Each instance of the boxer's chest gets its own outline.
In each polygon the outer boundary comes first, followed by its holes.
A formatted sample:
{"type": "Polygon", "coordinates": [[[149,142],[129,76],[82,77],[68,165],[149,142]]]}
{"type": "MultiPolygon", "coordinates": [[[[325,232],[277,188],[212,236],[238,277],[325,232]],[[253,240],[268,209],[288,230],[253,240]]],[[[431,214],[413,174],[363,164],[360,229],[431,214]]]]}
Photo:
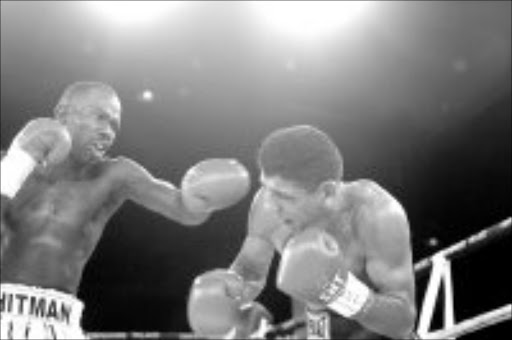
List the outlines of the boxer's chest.
{"type": "Polygon", "coordinates": [[[108,188],[103,182],[101,178],[84,181],[77,181],[65,180],[51,181],[39,176],[32,176],[11,203],[9,210],[9,218],[13,224],[28,231],[37,231],[37,229],[43,229],[48,232],[48,228],[60,228],[64,225],[71,226],[79,226],[83,224],[82,222],[91,217],[96,210],[100,209],[101,205],[108,193],[108,188]]]}

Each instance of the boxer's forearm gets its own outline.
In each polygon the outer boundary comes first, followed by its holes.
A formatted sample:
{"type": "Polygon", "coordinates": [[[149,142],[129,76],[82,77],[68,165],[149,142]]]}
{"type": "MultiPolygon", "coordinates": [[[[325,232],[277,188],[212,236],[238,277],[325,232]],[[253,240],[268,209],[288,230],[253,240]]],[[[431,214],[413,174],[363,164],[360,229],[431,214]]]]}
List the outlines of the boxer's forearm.
{"type": "Polygon", "coordinates": [[[246,282],[246,284],[244,288],[243,297],[245,301],[252,301],[256,300],[263,290],[265,286],[265,281],[248,281],[250,282],[246,282]]]}
{"type": "Polygon", "coordinates": [[[266,280],[266,276],[262,277],[262,274],[254,271],[252,271],[245,267],[240,265],[235,261],[230,268],[230,270],[234,271],[244,279],[244,286],[242,295],[244,301],[252,301],[256,299],[261,293],[265,286],[266,280]]]}
{"type": "MultiPolygon", "coordinates": [[[[243,290],[242,295],[243,300],[247,302],[256,300],[265,287],[265,281],[263,280],[248,280],[244,278],[244,286],[243,290]]],[[[240,273],[235,270],[235,272],[240,273]]]]}
{"type": "Polygon", "coordinates": [[[244,299],[250,301],[256,299],[264,288],[266,284],[267,278],[274,254],[274,249],[270,242],[268,241],[260,235],[254,234],[249,234],[246,238],[237,256],[229,268],[238,274],[244,281],[246,287],[244,289],[244,299]]]}
{"type": "Polygon", "coordinates": [[[359,313],[354,316],[354,319],[370,330],[388,337],[399,339],[408,339],[412,334],[416,316],[415,306],[404,298],[394,296],[372,293],[367,303],[359,313]]]}
{"type": "Polygon", "coordinates": [[[195,212],[190,210],[183,202],[181,191],[168,182],[162,180],[152,179],[143,179],[138,181],[133,180],[126,185],[124,192],[127,198],[140,205],[165,217],[186,226],[196,226],[201,224],[209,218],[210,213],[206,212],[195,212]]]}

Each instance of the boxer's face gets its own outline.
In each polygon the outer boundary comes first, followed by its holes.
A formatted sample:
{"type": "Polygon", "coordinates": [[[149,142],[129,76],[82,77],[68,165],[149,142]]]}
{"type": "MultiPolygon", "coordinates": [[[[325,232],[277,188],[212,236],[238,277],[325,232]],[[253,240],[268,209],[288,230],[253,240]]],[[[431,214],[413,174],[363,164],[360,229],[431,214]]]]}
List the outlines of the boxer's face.
{"type": "Polygon", "coordinates": [[[288,181],[277,176],[269,177],[262,175],[261,182],[266,191],[270,201],[274,205],[282,223],[286,225],[295,231],[300,231],[319,218],[323,214],[324,208],[323,201],[319,192],[310,192],[290,181],[288,181]]]}
{"type": "Polygon", "coordinates": [[[115,96],[107,95],[99,93],[92,93],[77,100],[71,108],[66,123],[73,139],[73,148],[72,152],[76,158],[83,162],[95,162],[102,159],[113,144],[120,126],[120,121],[121,109],[119,99],[115,96]]]}

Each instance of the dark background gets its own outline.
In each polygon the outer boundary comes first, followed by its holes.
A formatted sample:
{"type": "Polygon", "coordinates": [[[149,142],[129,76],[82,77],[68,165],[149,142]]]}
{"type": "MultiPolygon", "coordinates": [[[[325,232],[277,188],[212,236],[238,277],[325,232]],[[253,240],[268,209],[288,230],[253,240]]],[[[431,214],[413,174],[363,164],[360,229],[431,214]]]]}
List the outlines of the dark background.
{"type": "MultiPolygon", "coordinates": [[[[274,129],[293,124],[313,124],[330,134],[339,146],[345,159],[346,179],[371,178],[386,188],[404,204],[410,218],[414,256],[416,261],[509,216],[511,183],[511,1],[375,2],[337,32],[320,39],[302,39],[281,34],[256,15],[248,2],[189,2],[180,6],[146,27],[116,26],[79,2],[25,2],[1,1],[1,146],[4,150],[20,127],[30,118],[50,115],[64,87],[77,80],[99,80],[111,84],[119,93],[124,107],[122,130],[112,154],[125,154],[147,167],[154,175],[178,183],[188,167],[207,157],[236,157],[252,172],[254,194],[258,177],[254,154],[260,140],[274,129]],[[154,91],[154,101],[141,101],[141,91],[148,88],[154,91]]],[[[188,229],[127,202],[113,218],[84,273],[79,297],[87,304],[83,325],[87,331],[137,330],[188,331],[185,311],[187,291],[194,276],[208,269],[229,266],[244,238],[247,211],[251,199],[249,195],[240,204],[215,216],[200,228],[188,229]]],[[[463,319],[511,302],[508,238],[454,263],[456,320],[463,319]]],[[[261,299],[274,313],[278,322],[290,318],[289,300],[274,288],[275,262],[268,285],[261,299]]],[[[495,334],[510,329],[509,322],[478,334],[495,334]]],[[[422,303],[426,278],[418,279],[418,307],[422,303]]]]}

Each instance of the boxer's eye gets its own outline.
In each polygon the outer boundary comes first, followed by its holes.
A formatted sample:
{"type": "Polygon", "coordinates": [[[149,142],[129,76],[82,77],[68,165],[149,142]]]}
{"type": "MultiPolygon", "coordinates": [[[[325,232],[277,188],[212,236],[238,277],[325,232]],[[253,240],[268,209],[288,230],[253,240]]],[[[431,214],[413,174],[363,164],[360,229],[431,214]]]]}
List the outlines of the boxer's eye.
{"type": "Polygon", "coordinates": [[[294,202],[298,199],[297,198],[288,194],[282,192],[276,191],[275,190],[274,194],[277,199],[284,201],[290,202],[294,202]]]}

